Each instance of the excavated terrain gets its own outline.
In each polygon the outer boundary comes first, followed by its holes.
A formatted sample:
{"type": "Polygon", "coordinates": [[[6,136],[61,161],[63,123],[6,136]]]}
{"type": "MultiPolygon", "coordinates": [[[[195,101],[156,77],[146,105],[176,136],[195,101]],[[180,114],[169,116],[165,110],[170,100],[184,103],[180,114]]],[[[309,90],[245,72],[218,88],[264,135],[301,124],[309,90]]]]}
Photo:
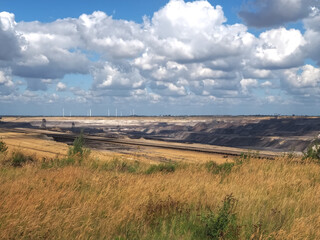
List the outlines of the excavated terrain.
{"type": "MultiPolygon", "coordinates": [[[[124,138],[123,137],[152,139],[177,142],[192,143],[199,143],[231,147],[235,147],[259,150],[284,151],[296,151],[300,152],[306,149],[309,144],[317,138],[319,138],[320,130],[320,117],[254,117],[250,116],[226,117],[215,116],[213,117],[123,117],[119,118],[111,117],[103,117],[87,118],[83,117],[67,118],[47,117],[45,123],[47,129],[68,132],[80,132],[82,129],[85,133],[102,136],[124,138]]],[[[39,128],[43,123],[41,118],[11,118],[0,122],[0,127],[39,128]]]]}

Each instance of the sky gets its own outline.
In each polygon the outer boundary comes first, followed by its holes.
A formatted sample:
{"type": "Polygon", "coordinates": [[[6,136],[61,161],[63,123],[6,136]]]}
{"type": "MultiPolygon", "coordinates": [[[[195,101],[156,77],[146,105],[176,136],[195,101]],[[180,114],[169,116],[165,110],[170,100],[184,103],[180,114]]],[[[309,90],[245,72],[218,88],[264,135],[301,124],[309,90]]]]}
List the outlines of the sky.
{"type": "Polygon", "coordinates": [[[88,115],[91,109],[92,115],[160,115],[271,115],[275,114],[288,115],[320,115],[320,0],[213,0],[207,1],[159,0],[76,0],[63,1],[35,0],[31,1],[19,0],[0,0],[0,115],[63,115],[88,115]]]}

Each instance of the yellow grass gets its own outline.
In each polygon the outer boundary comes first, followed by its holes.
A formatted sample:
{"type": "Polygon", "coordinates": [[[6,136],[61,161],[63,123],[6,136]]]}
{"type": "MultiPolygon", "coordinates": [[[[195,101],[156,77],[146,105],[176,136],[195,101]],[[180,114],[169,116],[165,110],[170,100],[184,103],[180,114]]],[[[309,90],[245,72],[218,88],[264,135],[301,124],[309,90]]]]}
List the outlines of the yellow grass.
{"type": "MultiPolygon", "coordinates": [[[[136,147],[129,155],[110,151],[92,150],[91,158],[107,161],[116,157],[134,161],[138,160],[145,163],[154,164],[159,162],[170,161],[193,163],[203,163],[214,160],[218,163],[222,163],[233,159],[233,157],[227,157],[219,154],[197,153],[190,151],[175,150],[145,147],[136,147]]],[[[52,158],[65,156],[68,150],[68,144],[56,142],[46,138],[42,135],[38,133],[28,133],[10,132],[10,130],[5,131],[0,133],[0,139],[6,142],[9,149],[9,151],[20,150],[29,155],[36,155],[39,159],[46,158],[52,158]]]]}
{"type": "MultiPolygon", "coordinates": [[[[22,136],[9,133],[3,137],[11,149],[15,149],[9,144],[19,144],[18,148],[26,153],[37,153],[40,163],[28,164],[19,169],[5,165],[0,165],[0,239],[114,239],[119,236],[129,240],[128,234],[139,226],[140,238],[151,239],[149,233],[154,227],[148,223],[150,211],[150,201],[156,207],[166,202],[176,203],[191,209],[196,217],[191,222],[196,225],[202,211],[208,208],[217,212],[226,195],[232,194],[237,201],[236,213],[237,223],[240,227],[240,239],[310,239],[320,239],[320,165],[310,162],[305,163],[290,161],[286,158],[274,160],[254,159],[234,167],[229,175],[215,175],[207,171],[204,165],[207,156],[198,155],[200,160],[197,164],[197,154],[180,155],[180,162],[188,162],[173,173],[165,174],[161,173],[151,174],[121,172],[117,170],[106,170],[94,167],[92,163],[97,161],[102,164],[116,158],[131,162],[140,161],[145,168],[150,163],[155,163],[138,150],[130,155],[94,151],[90,159],[86,159],[83,164],[63,167],[41,168],[41,159],[51,152],[54,157],[60,152],[60,157],[67,152],[68,147],[64,144],[57,143],[27,135],[22,136]],[[30,138],[36,150],[29,150],[30,138]],[[183,161],[186,159],[193,159],[193,161],[183,161]]],[[[166,236],[158,239],[193,239],[192,231],[188,229],[177,237],[172,229],[167,230],[163,226],[163,232],[169,231],[166,236]]],[[[154,149],[154,155],[174,158],[174,151],[167,151],[154,149]]],[[[152,155],[152,149],[148,149],[148,156],[152,155]]],[[[212,157],[206,160],[216,160],[212,157]]]]}
{"type": "MultiPolygon", "coordinates": [[[[225,196],[232,193],[238,201],[236,211],[241,229],[241,238],[245,238],[247,233],[254,234],[255,225],[260,232],[255,235],[266,239],[272,237],[276,239],[320,239],[320,213],[320,166],[313,163],[304,164],[288,162],[282,158],[275,161],[254,159],[249,162],[234,168],[230,174],[222,179],[220,175],[214,175],[205,170],[204,166],[192,164],[178,170],[174,173],[166,174],[134,174],[109,171],[94,170],[88,165],[48,169],[42,169],[37,165],[28,165],[21,168],[1,167],[0,174],[0,239],[7,239],[111,239],[118,235],[125,235],[124,228],[132,222],[144,221],[149,201],[159,203],[168,199],[190,206],[196,206],[209,207],[216,211],[225,196]]],[[[144,226],[147,232],[148,226],[144,226]]]]}
{"type": "Polygon", "coordinates": [[[18,149],[22,151],[27,154],[31,155],[36,154],[40,158],[46,157],[49,158],[53,158],[57,156],[65,156],[68,148],[67,144],[59,143],[52,141],[44,139],[44,137],[38,134],[26,133],[4,132],[0,133],[0,137],[7,145],[10,151],[16,150],[18,149]]]}

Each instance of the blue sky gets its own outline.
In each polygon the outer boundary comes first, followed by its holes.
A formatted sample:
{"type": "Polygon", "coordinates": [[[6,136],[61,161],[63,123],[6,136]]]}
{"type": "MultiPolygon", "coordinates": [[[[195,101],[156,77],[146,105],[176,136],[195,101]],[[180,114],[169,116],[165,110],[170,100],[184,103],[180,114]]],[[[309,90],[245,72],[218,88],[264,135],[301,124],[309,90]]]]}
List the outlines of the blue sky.
{"type": "Polygon", "coordinates": [[[320,115],[320,30],[319,25],[320,19],[319,0],[308,0],[192,1],[174,0],[106,1],[98,0],[58,1],[37,0],[31,1],[13,0],[1,0],[0,15],[0,115],[60,115],[65,108],[66,114],[86,115],[90,108],[94,115],[106,115],[109,109],[110,114],[114,116],[116,108],[125,115],[130,115],[134,109],[136,114],[145,115],[161,115],[165,114],[180,115],[213,114],[279,114],[320,115]]]}
{"type": "MultiPolygon", "coordinates": [[[[152,16],[154,12],[164,6],[169,2],[166,0],[155,0],[151,1],[143,0],[95,0],[91,1],[85,0],[77,0],[79,1],[71,0],[67,1],[59,0],[54,1],[42,0],[22,1],[24,0],[1,0],[1,10],[15,13],[16,17],[16,21],[33,21],[50,22],[60,18],[74,17],[75,18],[79,17],[82,13],[90,14],[95,11],[102,11],[112,16],[116,19],[124,19],[137,22],[141,22],[144,15],[148,16],[152,16]]],[[[224,11],[229,20],[234,23],[238,20],[237,13],[241,6],[241,1],[233,1],[219,0],[217,1],[208,1],[213,5],[220,5],[224,7],[224,11]]],[[[193,1],[185,1],[189,3],[193,1]]]]}

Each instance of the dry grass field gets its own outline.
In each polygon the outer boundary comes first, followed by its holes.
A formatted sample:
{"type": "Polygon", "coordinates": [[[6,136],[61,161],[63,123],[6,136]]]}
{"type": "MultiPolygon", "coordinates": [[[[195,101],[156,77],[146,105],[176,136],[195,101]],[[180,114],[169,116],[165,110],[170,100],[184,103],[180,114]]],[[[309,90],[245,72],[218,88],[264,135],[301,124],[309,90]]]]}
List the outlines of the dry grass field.
{"type": "MultiPolygon", "coordinates": [[[[234,160],[218,159],[219,165],[214,164],[215,158],[194,154],[180,155],[180,161],[159,164],[151,159],[144,153],[139,152],[129,155],[104,152],[100,153],[93,151],[80,160],[78,155],[73,156],[74,161],[67,156],[68,148],[65,144],[53,142],[33,136],[17,136],[1,133],[2,140],[9,146],[9,152],[0,154],[0,239],[320,239],[320,165],[312,161],[296,159],[289,156],[273,160],[258,159],[247,155],[234,160]],[[17,156],[11,153],[19,151],[26,155],[33,155],[20,166],[12,164],[17,156]],[[34,149],[30,149],[30,138],[34,149]]],[[[168,158],[177,156],[173,151],[166,156],[164,150],[155,150],[155,154],[168,158]]]]}
{"type": "MultiPolygon", "coordinates": [[[[202,162],[203,163],[214,160],[219,163],[223,163],[227,160],[233,158],[217,154],[201,153],[196,153],[192,151],[185,151],[145,147],[135,147],[135,149],[128,151],[128,154],[123,154],[113,151],[92,150],[91,157],[103,161],[107,161],[115,157],[125,158],[128,160],[137,160],[148,163],[153,164],[164,161],[189,162],[198,163],[202,162]]],[[[8,129],[6,130],[0,131],[0,139],[6,142],[10,151],[21,150],[30,155],[34,155],[41,160],[43,157],[50,158],[66,156],[68,149],[68,144],[53,141],[36,132],[32,133],[25,133],[13,132],[8,129]]]]}

